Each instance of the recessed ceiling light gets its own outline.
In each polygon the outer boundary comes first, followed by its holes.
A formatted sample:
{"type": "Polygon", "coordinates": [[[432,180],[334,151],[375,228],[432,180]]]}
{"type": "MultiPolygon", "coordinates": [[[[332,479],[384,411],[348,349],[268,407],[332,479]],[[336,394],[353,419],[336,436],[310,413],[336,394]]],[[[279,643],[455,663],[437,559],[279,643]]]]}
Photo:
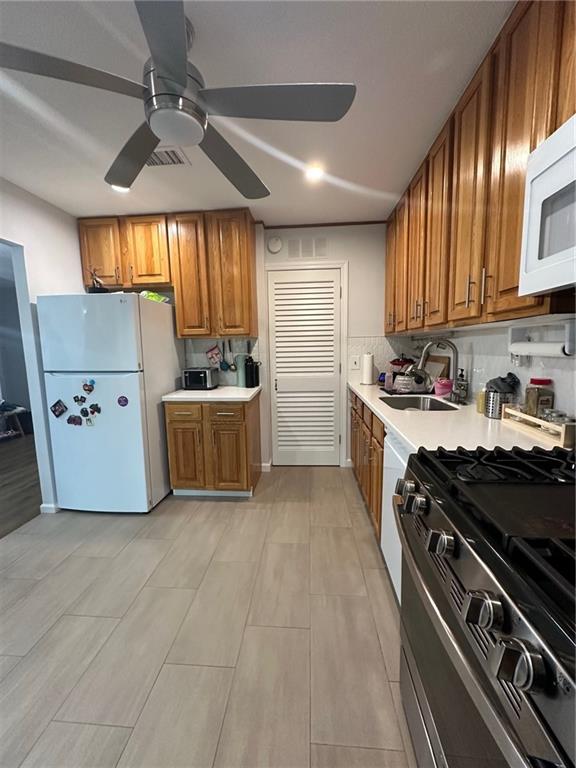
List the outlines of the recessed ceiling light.
{"type": "Polygon", "coordinates": [[[314,163],[306,166],[304,173],[306,180],[312,183],[317,183],[322,180],[325,174],[324,168],[320,164],[314,163]]]}
{"type": "Polygon", "coordinates": [[[124,187],[117,185],[112,184],[111,187],[114,191],[121,193],[126,193],[130,192],[130,187],[124,187]]]}

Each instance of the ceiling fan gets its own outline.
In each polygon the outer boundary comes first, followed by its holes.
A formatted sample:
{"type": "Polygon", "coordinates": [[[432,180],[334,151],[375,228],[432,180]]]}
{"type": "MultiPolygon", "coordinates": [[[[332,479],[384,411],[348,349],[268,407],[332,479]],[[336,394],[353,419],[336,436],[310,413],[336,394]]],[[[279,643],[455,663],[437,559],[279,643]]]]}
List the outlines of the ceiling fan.
{"type": "Polygon", "coordinates": [[[174,145],[198,145],[230,182],[247,198],[256,199],[269,196],[269,190],[237,152],[209,122],[210,115],[240,118],[299,121],[337,121],[345,115],[354,100],[356,88],[353,84],[329,83],[307,83],[268,85],[252,85],[223,88],[206,88],[201,72],[187,59],[194,39],[194,28],[185,15],[182,0],[134,0],[151,54],[144,66],[142,84],[114,74],[6,43],[0,43],[0,67],[77,83],[141,99],[144,105],[145,120],[128,140],[113,163],[105,177],[106,182],[117,187],[129,188],[161,141],[174,145]]]}

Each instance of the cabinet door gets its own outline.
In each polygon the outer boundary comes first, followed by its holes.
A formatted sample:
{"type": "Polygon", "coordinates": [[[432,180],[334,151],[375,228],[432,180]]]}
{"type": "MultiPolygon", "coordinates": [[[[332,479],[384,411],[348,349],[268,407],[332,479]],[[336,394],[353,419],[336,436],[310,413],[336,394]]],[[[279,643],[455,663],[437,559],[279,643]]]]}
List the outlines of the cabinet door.
{"type": "Polygon", "coordinates": [[[91,274],[95,273],[105,285],[121,285],[124,279],[122,266],[119,222],[117,218],[102,218],[98,219],[79,220],[79,234],[84,284],[92,285],[91,274]]]}
{"type": "Polygon", "coordinates": [[[363,422],[361,427],[362,433],[362,473],[361,488],[367,507],[370,508],[370,492],[371,490],[370,486],[371,450],[371,431],[363,422]]]}
{"type": "Polygon", "coordinates": [[[426,252],[424,314],[425,326],[432,326],[445,323],[447,318],[447,298],[449,251],[451,178],[452,128],[452,121],[450,120],[437,138],[429,153],[428,160],[428,202],[426,232],[426,252]]]}
{"type": "Polygon", "coordinates": [[[493,314],[540,306],[544,297],[518,296],[525,181],[528,156],[533,149],[553,131],[555,124],[553,89],[557,59],[560,8],[558,3],[533,2],[519,4],[504,28],[493,54],[495,69],[493,102],[494,106],[490,192],[490,214],[488,224],[489,231],[485,280],[485,299],[488,313],[493,314]]]}
{"type": "Polygon", "coordinates": [[[202,429],[202,422],[168,420],[167,427],[168,449],[171,486],[176,489],[197,488],[205,488],[205,477],[202,429]]]}
{"type": "Polygon", "coordinates": [[[489,117],[491,82],[490,58],[488,58],[477,72],[454,111],[453,195],[452,202],[448,312],[448,320],[456,320],[480,316],[482,309],[480,294],[484,255],[487,194],[487,164],[489,152],[489,117]]]}
{"type": "Polygon", "coordinates": [[[386,230],[385,282],[385,333],[394,333],[395,327],[395,227],[395,218],[393,214],[388,220],[386,230]]]}
{"type": "Polygon", "coordinates": [[[407,320],[409,329],[419,328],[423,326],[423,313],[426,233],[427,189],[427,164],[425,160],[409,186],[408,199],[408,267],[407,310],[407,320]]]}
{"type": "Polygon", "coordinates": [[[407,329],[406,309],[407,305],[407,277],[408,255],[408,220],[407,197],[405,194],[398,204],[395,210],[395,313],[395,332],[403,331],[407,329]]]}
{"type": "Polygon", "coordinates": [[[382,507],[383,475],[383,465],[384,449],[375,438],[372,438],[371,447],[372,451],[371,474],[371,499],[370,510],[372,518],[377,534],[379,541],[381,529],[382,507]]]}
{"type": "Polygon", "coordinates": [[[562,34],[560,52],[560,62],[558,78],[558,97],[556,127],[560,126],[576,112],[576,3],[572,1],[562,2],[562,34]]]}
{"type": "Polygon", "coordinates": [[[212,484],[215,489],[224,490],[248,490],[248,480],[246,442],[246,428],[244,423],[223,423],[211,422],[209,426],[212,456],[212,484]]]}
{"type": "Polygon", "coordinates": [[[177,333],[179,337],[209,336],[211,332],[207,261],[204,234],[204,217],[199,213],[171,215],[168,220],[171,271],[174,286],[177,333]]]}
{"type": "Polygon", "coordinates": [[[128,270],[128,282],[133,285],[155,285],[170,284],[170,271],[166,217],[162,215],[148,216],[126,217],[122,219],[122,225],[124,260],[128,270]]]}
{"type": "Polygon", "coordinates": [[[205,214],[209,260],[211,272],[213,308],[215,314],[213,326],[219,336],[247,336],[256,334],[256,305],[253,220],[247,210],[234,210],[232,211],[212,212],[205,214]]]}

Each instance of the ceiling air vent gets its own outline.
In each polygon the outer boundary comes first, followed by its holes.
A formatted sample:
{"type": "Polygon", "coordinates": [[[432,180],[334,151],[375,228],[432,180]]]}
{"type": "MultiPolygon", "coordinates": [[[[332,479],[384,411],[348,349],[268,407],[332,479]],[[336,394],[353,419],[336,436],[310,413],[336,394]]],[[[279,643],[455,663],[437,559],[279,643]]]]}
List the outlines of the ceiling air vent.
{"type": "Polygon", "coordinates": [[[150,156],[146,162],[146,166],[163,166],[186,165],[190,165],[190,161],[181,148],[177,147],[164,147],[164,148],[154,151],[150,156]]]}

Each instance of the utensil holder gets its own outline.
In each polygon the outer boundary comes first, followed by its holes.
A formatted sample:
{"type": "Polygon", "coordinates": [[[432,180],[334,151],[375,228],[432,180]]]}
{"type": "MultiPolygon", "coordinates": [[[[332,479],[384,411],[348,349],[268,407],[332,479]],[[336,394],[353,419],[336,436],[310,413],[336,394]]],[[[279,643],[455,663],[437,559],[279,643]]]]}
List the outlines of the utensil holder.
{"type": "Polygon", "coordinates": [[[513,402],[514,398],[513,393],[504,393],[493,391],[486,391],[485,398],[485,409],[484,414],[487,418],[496,419],[502,419],[502,409],[505,404],[513,402]]]}

